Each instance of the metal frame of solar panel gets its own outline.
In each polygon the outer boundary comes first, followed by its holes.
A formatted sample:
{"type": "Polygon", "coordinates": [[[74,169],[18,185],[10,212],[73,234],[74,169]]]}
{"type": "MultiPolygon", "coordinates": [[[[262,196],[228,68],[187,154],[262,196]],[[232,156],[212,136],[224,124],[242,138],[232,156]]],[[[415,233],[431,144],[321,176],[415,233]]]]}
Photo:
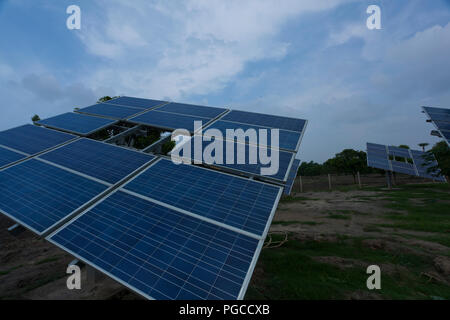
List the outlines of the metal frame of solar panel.
{"type": "Polygon", "coordinates": [[[297,176],[298,170],[301,163],[302,162],[298,159],[295,159],[293,163],[288,176],[288,181],[287,179],[286,185],[284,189],[284,193],[285,195],[289,195],[291,194],[293,185],[297,176]]]}
{"type": "Polygon", "coordinates": [[[145,110],[153,109],[169,102],[166,101],[149,99],[132,97],[126,96],[120,96],[104,102],[105,103],[115,105],[130,107],[145,110]]]}
{"type": "Polygon", "coordinates": [[[209,166],[207,167],[215,168],[232,173],[242,175],[249,177],[257,177],[266,181],[283,184],[287,181],[288,175],[295,158],[295,154],[291,152],[272,149],[270,148],[259,147],[259,149],[265,149],[264,153],[268,154],[268,149],[271,152],[279,152],[279,164],[278,173],[274,175],[261,175],[261,168],[268,168],[271,164],[269,166],[265,166],[260,163],[258,159],[258,146],[225,140],[217,139],[217,140],[222,142],[223,151],[222,152],[225,163],[221,164],[217,163],[209,163],[204,161],[203,156],[203,152],[209,144],[214,142],[202,140],[202,159],[196,158],[195,149],[195,139],[201,139],[201,136],[194,136],[183,143],[180,144],[169,153],[178,160],[191,161],[197,164],[203,164],[209,166]],[[226,164],[227,155],[226,157],[227,144],[234,144],[234,164],[226,164]],[[191,157],[187,158],[178,151],[182,150],[185,143],[191,143],[191,157]],[[237,160],[238,150],[239,147],[243,147],[245,151],[245,163],[239,164],[237,160]],[[249,155],[250,151],[255,152],[257,163],[255,164],[250,163],[249,155]]]}
{"type": "Polygon", "coordinates": [[[11,150],[11,149],[0,146],[0,169],[1,169],[14,164],[28,157],[28,155],[24,153],[11,150]]]}
{"type": "Polygon", "coordinates": [[[428,173],[427,168],[437,165],[437,161],[433,161],[432,163],[428,164],[426,168],[423,167],[424,161],[419,160],[425,153],[421,151],[401,148],[393,146],[380,145],[380,144],[367,143],[367,166],[394,172],[395,172],[432,179],[436,181],[446,182],[446,178],[441,176],[436,177],[428,173]],[[399,157],[413,160],[413,163],[398,161],[394,157],[399,157]],[[394,159],[388,159],[391,155],[394,159]],[[417,165],[420,163],[420,167],[417,165]]]}
{"type": "Polygon", "coordinates": [[[51,234],[46,239],[133,290],[150,299],[243,299],[282,192],[282,188],[261,182],[258,182],[216,171],[185,164],[177,165],[166,159],[160,159],[154,163],[120,188],[51,234]],[[191,184],[193,177],[199,186],[205,182],[214,184],[207,189],[216,194],[230,195],[230,199],[222,204],[228,205],[229,201],[236,201],[236,187],[243,183],[242,190],[248,190],[255,195],[260,193],[248,185],[275,191],[276,195],[267,200],[266,195],[260,195],[260,202],[264,197],[266,204],[271,203],[265,219],[265,225],[262,232],[254,234],[215,220],[217,216],[205,217],[181,208],[189,205],[183,198],[183,194],[207,205],[210,197],[194,196],[191,190],[186,190],[186,185],[191,184]],[[181,190],[176,190],[178,177],[184,177],[181,183],[181,190]],[[177,166],[177,172],[166,171],[167,167],[177,166]],[[171,198],[172,204],[159,201],[171,198]],[[155,179],[155,174],[161,178],[166,180],[162,181],[155,179]],[[166,188],[158,188],[159,184],[165,184],[166,188]],[[229,188],[234,180],[235,188],[229,188]]]}
{"type": "Polygon", "coordinates": [[[423,106],[422,108],[424,112],[428,117],[430,121],[434,125],[441,136],[447,143],[450,147],[450,109],[430,107],[423,106]]]}
{"type": "Polygon", "coordinates": [[[36,122],[38,124],[52,129],[59,130],[81,136],[88,136],[92,134],[108,127],[117,123],[118,120],[107,119],[102,117],[95,116],[77,113],[70,112],[62,114],[36,122]]]}
{"type": "Polygon", "coordinates": [[[92,105],[87,107],[75,110],[76,113],[103,117],[116,120],[125,120],[138,114],[144,111],[146,109],[140,109],[133,107],[103,103],[92,105]]]}

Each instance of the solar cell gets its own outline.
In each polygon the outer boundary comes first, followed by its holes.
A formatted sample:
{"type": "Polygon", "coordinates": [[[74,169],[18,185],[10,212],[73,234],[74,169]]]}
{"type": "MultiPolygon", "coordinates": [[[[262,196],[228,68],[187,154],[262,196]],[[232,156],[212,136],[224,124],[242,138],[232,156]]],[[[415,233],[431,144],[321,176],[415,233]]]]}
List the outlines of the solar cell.
{"type": "Polygon", "coordinates": [[[443,108],[429,107],[423,107],[425,111],[429,114],[437,113],[438,114],[445,114],[450,115],[450,109],[443,108]]]}
{"type": "Polygon", "coordinates": [[[450,109],[438,108],[427,107],[423,107],[423,109],[439,131],[440,137],[444,138],[444,139],[450,147],[450,109]]]}
{"type": "Polygon", "coordinates": [[[194,132],[194,121],[202,121],[202,125],[205,125],[211,119],[195,116],[181,115],[177,114],[158,111],[154,111],[152,110],[132,118],[128,120],[135,123],[146,125],[159,128],[170,131],[178,129],[185,129],[191,132],[194,132]]]}
{"type": "Polygon", "coordinates": [[[178,165],[167,159],[161,159],[125,185],[125,189],[190,212],[258,235],[262,235],[274,205],[280,191],[279,187],[210,170],[190,165],[178,165]]]}
{"type": "Polygon", "coordinates": [[[117,122],[116,120],[113,120],[97,117],[74,113],[65,113],[60,115],[39,121],[37,123],[51,128],[58,129],[77,134],[85,136],[100,130],[109,126],[117,122]]]}
{"type": "Polygon", "coordinates": [[[2,147],[0,147],[0,168],[13,163],[19,160],[23,159],[27,157],[23,154],[15,152],[12,151],[2,147]]]}
{"type": "Polygon", "coordinates": [[[148,298],[159,299],[236,299],[243,293],[242,289],[260,241],[200,220],[118,190],[94,207],[48,237],[48,240],[148,298]]]}
{"type": "Polygon", "coordinates": [[[39,157],[46,160],[107,182],[113,184],[118,182],[145,164],[154,159],[154,156],[147,154],[126,149],[105,143],[83,138],[81,139],[42,155],[39,157]]]}
{"type": "Polygon", "coordinates": [[[35,159],[31,159],[0,171],[0,211],[22,225],[39,234],[43,234],[62,220],[68,217],[76,210],[106,190],[107,186],[35,159]]]}
{"type": "Polygon", "coordinates": [[[391,155],[397,157],[410,158],[409,149],[402,148],[391,146],[388,147],[389,155],[391,155]]]}
{"type": "Polygon", "coordinates": [[[392,170],[395,172],[397,172],[410,175],[417,175],[416,171],[415,170],[414,165],[404,162],[397,161],[393,160],[391,160],[392,170]]]}
{"type": "MultiPolygon", "coordinates": [[[[263,146],[272,146],[271,139],[271,128],[254,125],[225,121],[220,120],[213,123],[205,129],[204,135],[208,135],[208,129],[215,129],[219,130],[222,134],[225,139],[227,136],[227,129],[234,129],[232,130],[240,129],[245,132],[249,129],[254,129],[257,133],[257,143],[263,146]],[[267,130],[267,143],[263,144],[260,140],[259,134],[261,129],[263,130],[267,130]]],[[[301,132],[296,132],[283,130],[279,130],[279,135],[278,148],[293,151],[298,151],[300,143],[301,137],[301,132]]],[[[244,136],[244,139],[239,139],[235,138],[234,140],[243,143],[250,140],[244,136]]]]}
{"type": "Polygon", "coordinates": [[[450,114],[438,113],[430,113],[428,114],[431,120],[435,121],[450,122],[450,114]]]}
{"type": "Polygon", "coordinates": [[[70,134],[64,133],[33,125],[28,124],[0,132],[0,145],[1,145],[32,155],[43,151],[74,139],[76,136],[70,134]]]}
{"type": "Polygon", "coordinates": [[[434,121],[434,122],[439,129],[439,130],[444,131],[450,131],[450,122],[434,121]]]}
{"type": "Polygon", "coordinates": [[[125,119],[134,115],[142,111],[141,110],[133,107],[129,107],[116,105],[111,105],[104,103],[100,103],[102,104],[97,104],[77,110],[77,112],[82,113],[93,115],[102,116],[111,118],[116,119],[125,119]]]}
{"type": "Polygon", "coordinates": [[[226,111],[227,109],[215,107],[211,107],[205,106],[195,105],[179,103],[174,103],[172,102],[156,109],[155,110],[180,114],[210,118],[210,119],[215,118],[226,111]]]}
{"type": "Polygon", "coordinates": [[[301,161],[297,159],[295,159],[293,163],[290,171],[288,177],[288,181],[287,179],[286,185],[284,189],[284,194],[286,195],[290,195],[292,190],[293,185],[296,177],[297,177],[298,171],[301,161]]]}
{"type": "MultiPolygon", "coordinates": [[[[273,163],[264,164],[261,160],[260,154],[267,154],[268,158],[274,156],[275,150],[249,145],[229,141],[215,140],[218,143],[217,150],[208,146],[213,142],[207,141],[198,142],[201,147],[201,152],[196,154],[194,139],[202,139],[198,136],[191,139],[186,143],[191,145],[191,159],[196,161],[242,173],[248,175],[254,175],[281,181],[287,181],[287,172],[296,154],[284,151],[279,151],[278,156],[278,170],[274,173],[270,175],[263,175],[262,168],[268,169],[270,167],[277,168],[275,158],[272,159],[273,163]],[[216,151],[218,160],[223,162],[222,164],[209,162],[205,161],[203,154],[211,154],[212,157],[216,157],[216,151]]],[[[172,151],[175,156],[184,157],[181,143],[172,151]]]]}
{"type": "Polygon", "coordinates": [[[262,126],[281,129],[294,131],[298,132],[302,132],[306,124],[306,120],[286,117],[276,116],[264,114],[249,112],[233,110],[224,116],[221,120],[243,123],[262,126]]]}
{"type": "Polygon", "coordinates": [[[107,104],[120,105],[131,107],[138,108],[143,110],[153,108],[168,102],[157,100],[139,98],[124,96],[123,96],[121,97],[106,101],[107,104]]]}

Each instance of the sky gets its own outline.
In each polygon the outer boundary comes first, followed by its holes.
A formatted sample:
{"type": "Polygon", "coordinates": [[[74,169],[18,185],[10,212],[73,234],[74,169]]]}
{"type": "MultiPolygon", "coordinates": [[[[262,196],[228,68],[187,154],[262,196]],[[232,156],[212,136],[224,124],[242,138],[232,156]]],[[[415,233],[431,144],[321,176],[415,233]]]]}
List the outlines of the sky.
{"type": "Polygon", "coordinates": [[[365,150],[366,142],[394,145],[406,144],[419,150],[418,143],[427,142],[431,145],[441,140],[428,134],[433,128],[421,111],[421,105],[450,108],[450,0],[277,0],[197,0],[175,1],[124,0],[52,1],[0,0],[0,131],[30,122],[34,113],[44,118],[93,104],[103,95],[123,95],[223,107],[307,119],[308,125],[297,157],[304,161],[322,162],[346,148],[365,150]],[[65,24],[69,16],[65,11],[70,4],[81,8],[81,30],[69,30],[65,24]],[[381,29],[369,30],[366,25],[368,5],[378,5],[381,10],[381,29]]]}

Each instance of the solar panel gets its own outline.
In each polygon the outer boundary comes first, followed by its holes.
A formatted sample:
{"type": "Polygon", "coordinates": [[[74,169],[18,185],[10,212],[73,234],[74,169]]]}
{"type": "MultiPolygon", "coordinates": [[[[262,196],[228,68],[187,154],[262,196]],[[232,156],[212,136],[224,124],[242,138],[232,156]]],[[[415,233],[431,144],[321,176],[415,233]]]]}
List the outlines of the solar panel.
{"type": "Polygon", "coordinates": [[[97,117],[74,113],[65,113],[60,115],[39,121],[37,123],[48,127],[65,131],[81,135],[86,136],[100,130],[105,128],[117,122],[116,120],[113,120],[97,117]]]}
{"type": "Polygon", "coordinates": [[[0,168],[2,168],[8,165],[25,158],[27,157],[26,155],[12,151],[8,149],[1,147],[0,148],[0,168]]]}
{"type": "Polygon", "coordinates": [[[156,111],[152,110],[132,118],[128,121],[136,123],[146,125],[170,131],[178,129],[185,129],[191,132],[194,132],[194,121],[202,121],[202,125],[205,125],[210,119],[196,116],[192,116],[156,111]]]}
{"type": "MultiPolygon", "coordinates": [[[[277,180],[282,182],[287,180],[287,173],[294,158],[295,154],[293,153],[283,151],[279,151],[278,157],[278,171],[271,175],[263,175],[261,170],[264,168],[268,168],[276,163],[263,164],[259,155],[260,153],[265,154],[270,158],[275,150],[263,148],[264,147],[257,148],[257,146],[227,141],[215,140],[222,146],[216,146],[223,156],[217,156],[224,163],[207,163],[203,157],[204,152],[209,154],[209,152],[211,141],[201,141],[201,153],[196,154],[194,140],[196,139],[200,139],[200,137],[195,137],[186,142],[191,144],[191,159],[217,167],[228,169],[234,172],[241,173],[247,175],[258,176],[277,180]],[[232,154],[226,154],[233,149],[232,154]],[[240,160],[241,164],[237,162],[240,160]]],[[[181,143],[172,152],[176,158],[178,156],[184,157],[181,143]]],[[[216,150],[211,150],[212,157],[216,156],[216,150]]]]}
{"type": "Polygon", "coordinates": [[[233,110],[224,116],[221,120],[243,123],[281,129],[294,131],[298,132],[302,132],[306,124],[306,120],[286,117],[276,116],[264,114],[249,112],[233,110]]]}
{"type": "Polygon", "coordinates": [[[410,158],[410,156],[409,149],[401,148],[392,146],[388,146],[388,151],[389,155],[396,157],[409,158],[410,158]]]}
{"type": "Polygon", "coordinates": [[[123,96],[121,97],[106,101],[107,104],[119,105],[137,108],[143,110],[153,108],[168,102],[157,100],[139,98],[123,96]]]}
{"type": "Polygon", "coordinates": [[[133,107],[128,107],[116,105],[112,105],[104,103],[100,103],[102,104],[97,104],[77,110],[76,112],[100,116],[107,117],[115,119],[125,119],[134,115],[142,111],[141,110],[133,107]]]}
{"type": "Polygon", "coordinates": [[[147,154],[130,150],[101,142],[83,138],[45,154],[41,155],[40,158],[44,159],[90,176],[107,182],[113,184],[118,182],[145,164],[154,159],[154,156],[147,154]]]}
{"type": "MultiPolygon", "coordinates": [[[[219,130],[222,134],[225,139],[227,135],[227,129],[234,129],[232,130],[240,129],[245,132],[249,129],[253,129],[257,131],[257,139],[259,144],[263,146],[271,146],[271,128],[233,122],[219,120],[213,123],[205,129],[204,135],[208,135],[206,130],[211,129],[215,129],[219,130]],[[261,129],[263,130],[267,130],[267,143],[263,145],[260,139],[259,134],[261,129]]],[[[279,137],[278,148],[293,151],[298,151],[300,144],[301,136],[301,132],[296,132],[283,130],[279,130],[279,137]]],[[[244,141],[249,139],[244,137],[244,139],[233,139],[236,141],[244,143],[244,141]]]]}
{"type": "Polygon", "coordinates": [[[395,172],[397,172],[410,175],[417,175],[415,170],[414,165],[409,163],[392,160],[391,159],[392,170],[395,172]]]}
{"type": "Polygon", "coordinates": [[[160,107],[154,110],[174,113],[187,115],[196,116],[207,118],[215,118],[225,112],[227,109],[215,107],[211,107],[205,106],[195,105],[179,103],[170,103],[160,107]]]}
{"type": "Polygon", "coordinates": [[[68,217],[78,209],[106,190],[107,186],[35,159],[31,159],[0,171],[0,211],[22,225],[39,234],[43,234],[62,220],[68,217]]]}
{"type": "Polygon", "coordinates": [[[428,172],[428,169],[432,167],[437,167],[438,163],[433,154],[427,153],[420,151],[415,150],[411,150],[412,158],[413,156],[414,163],[419,174],[419,176],[427,178],[436,180],[437,181],[446,182],[445,177],[438,175],[441,172],[438,169],[437,172],[428,172]]]}
{"type": "Polygon", "coordinates": [[[118,191],[73,221],[49,236],[48,240],[149,299],[234,299],[243,297],[246,279],[252,273],[251,266],[258,253],[255,253],[263,240],[257,240],[181,213],[123,192],[118,191]]]}
{"type": "Polygon", "coordinates": [[[301,161],[297,159],[295,159],[293,163],[290,171],[288,177],[288,181],[287,179],[286,185],[284,189],[284,194],[286,195],[290,195],[292,190],[293,185],[296,177],[297,177],[298,171],[301,161]]]}
{"type": "Polygon", "coordinates": [[[450,109],[439,108],[427,107],[423,107],[423,109],[435,126],[439,131],[441,138],[442,136],[450,147],[450,109]]]}
{"type": "Polygon", "coordinates": [[[190,165],[178,165],[169,160],[163,158],[125,185],[125,189],[190,212],[258,235],[262,235],[280,190],[279,187],[210,170],[190,165]]]}
{"type": "Polygon", "coordinates": [[[0,145],[2,145],[27,154],[32,155],[43,151],[74,139],[76,136],[70,134],[64,133],[33,125],[28,124],[0,132],[0,145]]]}

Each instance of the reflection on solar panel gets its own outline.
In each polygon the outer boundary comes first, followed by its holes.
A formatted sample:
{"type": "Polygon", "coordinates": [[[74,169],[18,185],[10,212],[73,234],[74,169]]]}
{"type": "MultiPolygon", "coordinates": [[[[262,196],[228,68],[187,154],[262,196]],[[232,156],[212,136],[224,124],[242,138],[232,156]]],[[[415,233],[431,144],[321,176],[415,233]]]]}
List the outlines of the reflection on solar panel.
{"type": "MultiPolygon", "coordinates": [[[[267,157],[271,157],[275,150],[249,145],[229,141],[215,140],[219,145],[217,147],[218,153],[218,157],[224,164],[206,162],[203,158],[203,153],[209,153],[210,148],[212,157],[216,157],[216,150],[211,147],[207,147],[213,142],[209,141],[198,142],[202,146],[201,151],[198,155],[194,152],[195,148],[194,139],[202,139],[199,137],[195,137],[186,142],[191,144],[191,159],[194,160],[212,165],[216,167],[226,168],[234,172],[242,173],[253,176],[263,176],[267,178],[283,181],[287,181],[287,172],[295,155],[294,153],[279,151],[278,171],[271,175],[262,175],[261,168],[268,168],[276,163],[263,164],[259,156],[260,153],[267,154],[267,157]],[[232,155],[227,154],[227,149],[234,150],[232,155]],[[242,164],[237,163],[239,159],[242,164]],[[220,151],[223,155],[219,155],[220,151]],[[226,160],[230,157],[229,161],[226,160]]],[[[181,143],[172,151],[175,156],[184,157],[181,143]]]]}
{"type": "Polygon", "coordinates": [[[32,159],[0,171],[0,211],[22,225],[39,234],[45,233],[49,229],[98,195],[108,187],[96,182],[34,159],[32,159]]]}
{"type": "Polygon", "coordinates": [[[449,146],[450,144],[450,109],[439,108],[429,107],[423,107],[423,109],[438,130],[441,136],[446,141],[449,146]]]}
{"type": "MultiPolygon", "coordinates": [[[[427,171],[430,168],[438,165],[433,155],[420,151],[376,144],[367,143],[367,158],[368,166],[376,168],[415,176],[419,176],[445,182],[445,178],[441,176],[435,176],[427,171]]],[[[439,171],[434,174],[438,175],[439,171]]]]}
{"type": "Polygon", "coordinates": [[[213,107],[211,107],[196,105],[177,103],[170,103],[160,107],[155,110],[180,114],[195,116],[207,118],[215,118],[226,111],[228,109],[213,107]]]}
{"type": "Polygon", "coordinates": [[[242,296],[245,291],[245,279],[251,272],[250,267],[260,241],[189,216],[176,211],[119,191],[47,238],[55,244],[148,298],[159,299],[235,299],[242,296]]]}
{"type": "Polygon", "coordinates": [[[129,107],[114,105],[104,104],[106,103],[102,103],[87,107],[77,110],[77,112],[82,113],[93,115],[102,116],[111,118],[116,119],[125,119],[134,115],[142,111],[141,110],[133,107],[129,107]]]}
{"type": "Polygon", "coordinates": [[[130,150],[100,142],[88,139],[81,139],[40,156],[41,158],[99,179],[112,184],[116,183],[130,174],[146,163],[155,158],[151,155],[130,150]]]}
{"type": "Polygon", "coordinates": [[[28,124],[0,132],[0,144],[18,151],[26,153],[30,155],[38,153],[66,142],[75,138],[76,136],[37,126],[28,124]]]}
{"type": "Polygon", "coordinates": [[[51,128],[58,129],[77,134],[85,136],[107,127],[115,123],[117,120],[113,120],[97,117],[74,113],[66,113],[40,121],[37,123],[51,128]]]}
{"type": "Polygon", "coordinates": [[[120,105],[124,106],[137,108],[142,110],[156,107],[165,103],[167,103],[165,101],[148,99],[139,98],[123,96],[118,98],[106,101],[107,104],[120,105]]]}
{"type": "Polygon", "coordinates": [[[295,159],[292,165],[291,169],[289,173],[288,178],[286,185],[284,189],[284,194],[286,195],[290,195],[292,190],[292,189],[295,179],[297,176],[298,171],[301,161],[297,159],[295,159]]]}
{"type": "Polygon", "coordinates": [[[243,123],[281,129],[294,131],[298,132],[302,132],[306,124],[306,120],[264,114],[248,112],[232,110],[232,111],[224,116],[221,120],[243,123]]]}
{"type": "MultiPolygon", "coordinates": [[[[224,138],[227,136],[226,131],[228,129],[232,129],[234,130],[241,129],[245,132],[249,129],[254,129],[257,133],[257,139],[258,143],[262,146],[272,146],[271,139],[271,128],[234,122],[224,121],[219,120],[213,123],[205,129],[204,135],[208,135],[206,130],[211,129],[215,129],[219,130],[224,138]],[[267,143],[263,144],[260,139],[259,133],[261,129],[263,130],[267,130],[267,143]]],[[[301,132],[296,132],[283,130],[279,130],[279,137],[278,148],[293,151],[298,151],[300,143],[301,136],[301,132]]],[[[235,138],[234,140],[240,142],[246,142],[242,139],[239,140],[235,138]]],[[[248,143],[248,138],[243,138],[246,139],[248,143]]]]}
{"type": "Polygon", "coordinates": [[[125,189],[165,203],[201,216],[259,235],[263,234],[275,202],[280,191],[279,187],[210,170],[190,165],[178,165],[169,160],[162,159],[125,185],[125,189]]]}
{"type": "Polygon", "coordinates": [[[0,168],[1,168],[8,165],[13,163],[19,160],[26,158],[27,156],[24,155],[7,149],[2,147],[0,147],[0,168]]]}
{"type": "Polygon", "coordinates": [[[128,120],[132,122],[159,128],[164,130],[168,130],[170,131],[178,129],[185,129],[191,132],[194,132],[194,121],[202,121],[202,125],[205,125],[211,119],[195,116],[181,115],[177,114],[157,111],[149,111],[147,112],[132,118],[128,120]]]}

